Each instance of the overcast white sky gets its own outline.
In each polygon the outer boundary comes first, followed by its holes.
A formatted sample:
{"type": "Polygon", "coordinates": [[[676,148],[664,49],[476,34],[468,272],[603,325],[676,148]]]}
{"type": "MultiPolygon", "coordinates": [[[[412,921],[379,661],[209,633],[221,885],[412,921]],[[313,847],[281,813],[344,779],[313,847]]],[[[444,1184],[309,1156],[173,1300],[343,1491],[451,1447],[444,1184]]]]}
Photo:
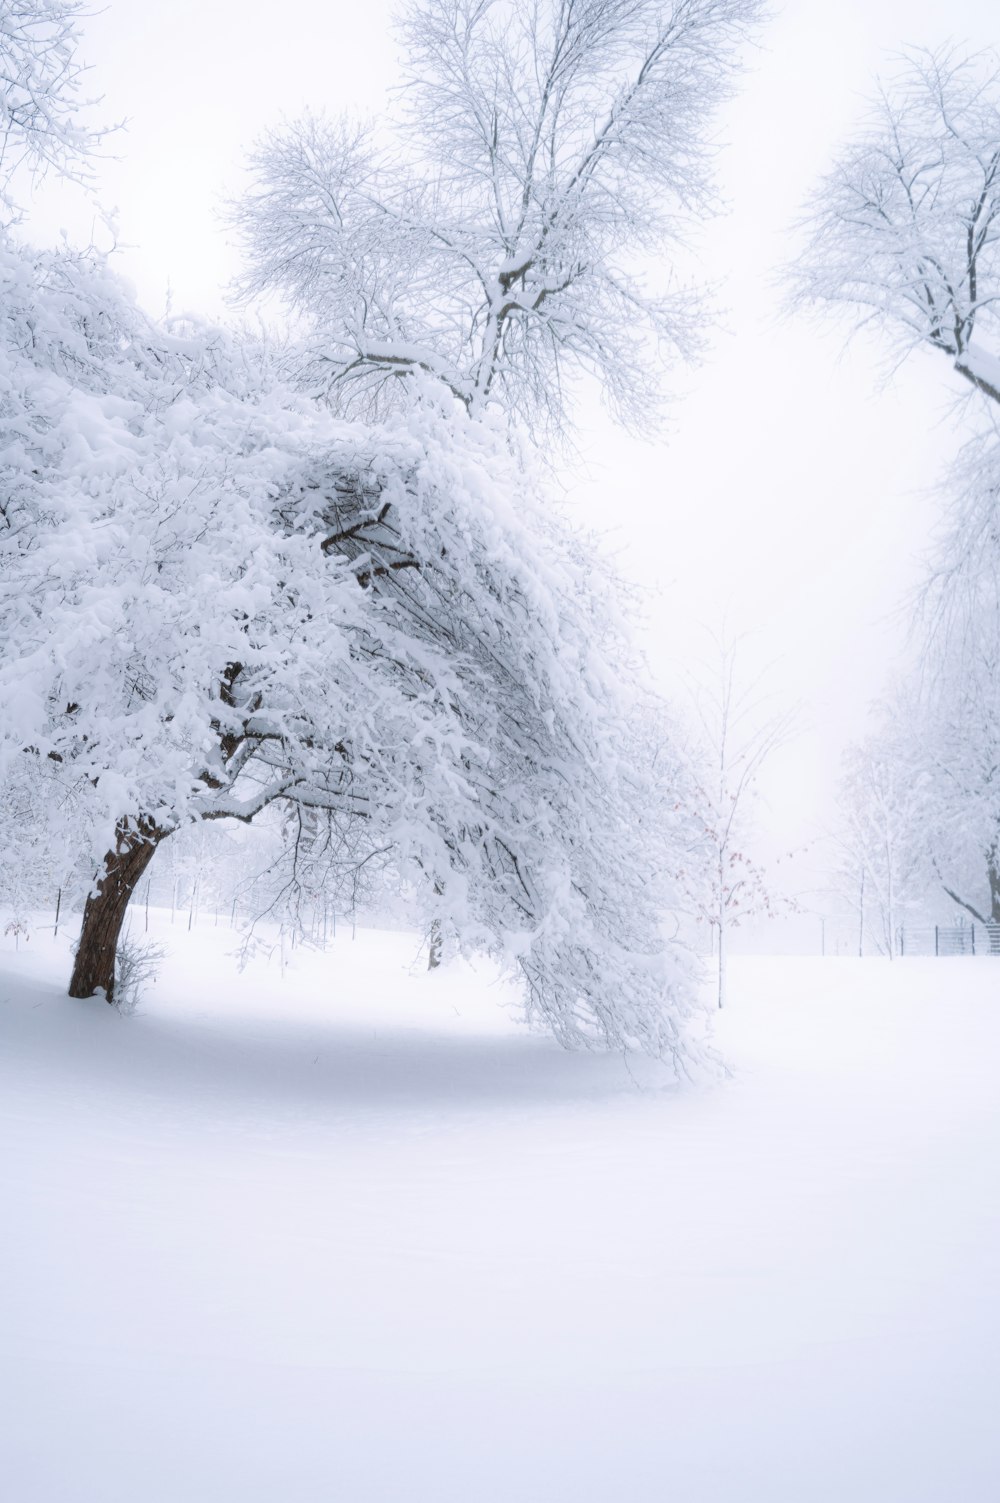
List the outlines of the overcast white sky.
{"type": "MultiPolygon", "coordinates": [[[[916,578],[934,513],[927,489],[957,444],[960,428],[946,366],[922,355],[888,378],[877,344],[845,346],[845,331],[781,318],[777,269],[793,248],[790,225],[887,54],[905,43],[936,44],[948,38],[984,45],[1000,41],[1000,11],[990,0],[786,0],[765,29],[738,101],[725,113],[720,177],[732,211],[704,229],[705,271],[721,282],[727,320],[704,364],[682,378],[687,395],[674,409],[670,433],[645,443],[629,440],[596,412],[585,413],[587,466],[573,501],[585,518],[611,528],[622,566],[650,588],[648,649],[669,685],[679,663],[704,651],[695,623],[753,633],[747,668],[773,660],[772,686],[802,706],[806,731],[775,761],[767,782],[777,842],[790,845],[826,815],[841,746],[863,728],[865,706],[882,685],[903,634],[896,608],[916,578]]],[[[152,311],[162,312],[169,282],[175,309],[222,315],[234,260],[218,215],[221,200],[238,191],[245,146],[268,124],[306,108],[378,112],[398,74],[389,0],[266,0],[113,0],[85,25],[85,49],[104,117],[129,121],[102,173],[101,202],[117,208],[123,267],[152,311]]],[[[38,196],[34,229],[40,237],[65,224],[76,239],[89,223],[80,205],[53,189],[38,196]]]]}

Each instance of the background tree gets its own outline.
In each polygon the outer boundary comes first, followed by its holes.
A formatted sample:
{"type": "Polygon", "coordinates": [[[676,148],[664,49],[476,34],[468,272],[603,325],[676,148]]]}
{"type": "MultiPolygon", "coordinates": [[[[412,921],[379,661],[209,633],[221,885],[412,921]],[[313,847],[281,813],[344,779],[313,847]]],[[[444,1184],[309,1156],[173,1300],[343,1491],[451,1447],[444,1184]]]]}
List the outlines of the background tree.
{"type": "Polygon", "coordinates": [[[701,316],[697,297],[662,271],[690,227],[711,211],[709,115],[730,86],[740,47],[759,11],[758,0],[536,0],[513,6],[501,0],[410,0],[402,19],[406,74],[394,147],[357,125],[308,116],[266,134],[251,157],[252,190],[233,212],[245,250],[244,296],[278,292],[307,326],[305,368],[312,388],[370,408],[384,402],[400,376],[417,369],[430,372],[475,414],[492,397],[535,430],[564,425],[568,382],[583,371],[596,374],[611,408],[634,425],[648,425],[659,385],[654,373],[663,347],[688,353],[697,345],[701,316]],[[641,268],[651,255],[663,287],[652,290],[641,268]]]}
{"type": "Polygon", "coordinates": [[[874,321],[886,328],[903,351],[922,345],[946,355],[957,372],[992,402],[1000,402],[1000,361],[996,345],[1000,326],[1000,54],[947,47],[935,51],[915,49],[903,55],[894,74],[870,102],[868,118],[813,194],[806,221],[808,244],[793,273],[799,300],[854,308],[862,323],[874,321]]]}
{"type": "Polygon", "coordinates": [[[905,910],[922,903],[939,912],[942,897],[981,924],[1000,925],[1000,701],[997,690],[1000,656],[995,630],[975,647],[966,639],[959,651],[941,635],[920,639],[922,658],[899,694],[877,708],[880,729],[846,754],[841,796],[843,819],[840,835],[842,888],[863,889],[866,932],[874,932],[879,948],[888,954],[905,910]]]}
{"type": "Polygon", "coordinates": [[[919,657],[901,730],[912,774],[925,788],[926,841],[935,878],[950,900],[979,922],[1000,924],[1000,536],[997,507],[1000,473],[995,440],[985,436],[968,444],[951,477],[953,496],[935,544],[930,575],[920,599],[916,635],[919,657]]]}
{"type": "Polygon", "coordinates": [[[858,912],[858,953],[863,955],[866,934],[872,936],[879,951],[892,959],[895,953],[897,932],[906,912],[926,894],[929,884],[927,784],[912,763],[900,731],[887,722],[881,736],[873,735],[846,751],[840,790],[841,825],[836,838],[841,858],[840,869],[841,889],[855,896],[858,912]]]}
{"type": "Polygon", "coordinates": [[[851,307],[861,324],[876,321],[903,352],[922,345],[943,354],[980,398],[981,430],[962,448],[949,478],[950,496],[915,619],[915,642],[921,665],[889,712],[893,782],[925,791],[908,839],[920,846],[947,897],[978,919],[1000,920],[1000,847],[996,783],[1000,757],[997,726],[998,618],[1000,566],[1000,446],[996,430],[1000,388],[1000,54],[950,47],[904,53],[893,76],[872,101],[867,120],[815,191],[807,218],[808,242],[793,275],[799,302],[851,307]]]}

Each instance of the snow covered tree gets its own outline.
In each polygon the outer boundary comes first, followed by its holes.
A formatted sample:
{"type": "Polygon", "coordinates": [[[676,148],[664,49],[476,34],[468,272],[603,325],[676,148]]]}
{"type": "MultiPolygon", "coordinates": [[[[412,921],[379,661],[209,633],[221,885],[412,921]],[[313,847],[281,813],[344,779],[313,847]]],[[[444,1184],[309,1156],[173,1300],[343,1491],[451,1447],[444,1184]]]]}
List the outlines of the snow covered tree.
{"type": "Polygon", "coordinates": [[[645,428],[656,400],[658,348],[690,352],[698,343],[701,316],[694,291],[675,285],[651,289],[642,262],[654,256],[659,269],[693,223],[711,212],[709,117],[731,82],[741,43],[759,12],[758,0],[479,0],[410,0],[401,19],[407,71],[397,143],[382,143],[371,129],[309,116],[265,135],[251,158],[252,190],[233,212],[246,251],[245,296],[277,292],[307,325],[306,371],[311,386],[363,411],[382,410],[402,374],[430,371],[474,414],[491,398],[536,430],[563,426],[567,383],[583,371],[596,374],[615,413],[645,428]]]}
{"type": "Polygon", "coordinates": [[[980,527],[990,510],[996,518],[995,457],[986,455],[984,476],[995,494],[992,504],[974,485],[971,448],[965,452],[950,522],[939,534],[934,570],[922,596],[914,643],[916,661],[891,699],[878,707],[878,731],[850,755],[845,782],[847,829],[843,844],[864,867],[869,909],[882,915],[880,944],[895,930],[899,908],[922,897],[947,898],[980,923],[1000,924],[1000,555],[996,537],[983,536],[980,527]]]}
{"type": "Polygon", "coordinates": [[[793,276],[799,302],[848,306],[865,322],[885,326],[903,352],[922,346],[940,352],[983,400],[984,429],[963,448],[949,478],[951,498],[917,621],[922,669],[890,713],[897,788],[906,780],[925,789],[920,832],[914,832],[947,895],[978,919],[1000,920],[1000,810],[994,785],[1000,760],[997,732],[998,612],[1000,605],[1000,447],[996,435],[1000,374],[1000,55],[951,47],[905,53],[893,79],[873,100],[867,121],[814,194],[808,219],[809,242],[793,276]]]}
{"type": "MultiPolygon", "coordinates": [[[[160,327],[140,312],[99,255],[30,252],[0,234],[0,701],[0,847],[15,852],[21,886],[48,872],[85,898],[70,994],[113,998],[124,911],[161,844],[191,824],[284,812],[293,881],[337,886],[378,861],[422,887],[431,920],[445,916],[460,946],[487,949],[520,971],[530,1012],[568,1045],[639,1047],[683,1062],[691,993],[684,952],[662,942],[662,915],[673,896],[642,825],[652,792],[632,732],[635,681],[612,586],[602,586],[592,544],[569,532],[501,415],[485,410],[492,383],[463,389],[431,360],[408,358],[408,401],[365,426],[333,418],[329,405],[285,386],[254,342],[190,323],[160,327]]],[[[510,295],[546,307],[544,344],[558,324],[547,307],[588,271],[575,263],[565,287],[549,286],[545,248],[558,242],[576,200],[601,182],[609,213],[631,202],[635,163],[663,140],[656,95],[646,88],[669,50],[687,61],[673,71],[680,163],[690,156],[698,90],[727,72],[710,54],[752,7],[732,0],[677,0],[666,32],[649,4],[601,6],[565,2],[546,108],[578,130],[600,91],[583,92],[576,56],[605,34],[604,62],[614,72],[647,40],[638,76],[612,93],[609,122],[508,282],[510,295]],[[602,178],[606,153],[619,164],[602,178]]],[[[70,4],[48,6],[64,87],[75,88],[70,4]]],[[[75,138],[67,115],[52,106],[63,147],[24,149],[63,168],[75,138]]],[[[532,148],[532,184],[544,177],[540,156],[564,140],[554,128],[532,148]]],[[[487,4],[451,10],[474,30],[500,12],[487,4]]],[[[39,79],[46,77],[49,32],[34,33],[39,79]]],[[[517,345],[505,321],[494,353],[517,345]]],[[[449,8],[435,3],[419,13],[442,20],[449,8]]],[[[603,242],[592,217],[594,266],[603,242]]],[[[414,284],[418,306],[434,280],[414,284]]],[[[528,193],[522,230],[538,206],[528,193]]],[[[396,250],[375,236],[389,265],[396,250]]]]}
{"type": "Polygon", "coordinates": [[[912,693],[911,759],[928,786],[928,837],[934,872],[949,898],[980,922],[1000,923],[1000,504],[1000,455],[992,434],[969,442],[951,474],[952,500],[937,541],[932,574],[922,597],[919,621],[921,664],[912,693]]]}
{"type": "Polygon", "coordinates": [[[504,955],[525,979],[530,1009],[566,1044],[634,1045],[681,1056],[681,1028],[690,1006],[683,955],[665,950],[658,930],[669,892],[650,878],[641,829],[647,783],[629,760],[629,667],[611,590],[585,584],[594,554],[567,531],[498,423],[473,419],[436,385],[385,425],[348,424],[275,382],[259,353],[215,330],[156,328],[131,304],[101,260],[62,253],[34,254],[9,243],[0,248],[3,503],[0,509],[0,785],[33,792],[30,828],[17,819],[18,798],[0,800],[12,846],[93,863],[71,993],[113,995],[115,952],[125,908],[159,845],[190,820],[251,819],[272,805],[303,806],[336,823],[346,862],[361,863],[389,851],[425,884],[463,945],[504,955]]]}
{"type": "Polygon", "coordinates": [[[904,350],[923,345],[946,355],[956,371],[992,402],[1000,402],[1000,65],[1000,54],[947,47],[936,51],[914,50],[904,55],[895,77],[872,100],[867,120],[814,193],[807,220],[809,243],[794,272],[798,298],[806,302],[845,306],[886,327],[904,350]]]}
{"type": "Polygon", "coordinates": [[[926,901],[937,909],[943,896],[981,924],[1000,924],[1000,797],[996,775],[1000,762],[1000,716],[995,677],[1000,665],[995,642],[992,650],[926,659],[904,692],[879,709],[880,731],[848,754],[842,793],[844,823],[839,842],[853,884],[863,883],[866,931],[874,933],[879,948],[888,954],[905,909],[926,901]]]}

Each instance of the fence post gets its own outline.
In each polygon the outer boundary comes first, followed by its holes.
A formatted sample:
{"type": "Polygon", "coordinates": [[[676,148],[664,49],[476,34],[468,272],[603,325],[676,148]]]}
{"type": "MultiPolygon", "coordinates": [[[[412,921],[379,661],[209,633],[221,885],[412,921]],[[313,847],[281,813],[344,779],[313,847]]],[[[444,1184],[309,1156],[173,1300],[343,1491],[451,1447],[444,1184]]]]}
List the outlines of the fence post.
{"type": "Polygon", "coordinates": [[[938,926],[935,924],[935,956],[939,956],[939,933],[938,926]]]}
{"type": "Polygon", "coordinates": [[[975,955],[975,926],[974,922],[971,926],[971,952],[974,957],[975,955]]]}

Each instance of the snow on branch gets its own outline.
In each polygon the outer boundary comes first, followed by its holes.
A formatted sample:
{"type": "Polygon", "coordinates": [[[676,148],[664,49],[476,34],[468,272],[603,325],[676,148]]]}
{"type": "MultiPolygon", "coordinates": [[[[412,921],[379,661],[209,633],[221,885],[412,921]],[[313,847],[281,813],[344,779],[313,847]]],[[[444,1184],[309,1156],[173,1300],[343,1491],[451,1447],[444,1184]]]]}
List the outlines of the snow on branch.
{"type": "Polygon", "coordinates": [[[22,166],[39,175],[50,169],[78,181],[90,180],[90,159],[106,131],[83,124],[81,118],[97,102],[81,93],[87,68],[78,60],[79,22],[87,13],[82,0],[0,0],[0,201],[13,214],[12,178],[22,166]]]}

